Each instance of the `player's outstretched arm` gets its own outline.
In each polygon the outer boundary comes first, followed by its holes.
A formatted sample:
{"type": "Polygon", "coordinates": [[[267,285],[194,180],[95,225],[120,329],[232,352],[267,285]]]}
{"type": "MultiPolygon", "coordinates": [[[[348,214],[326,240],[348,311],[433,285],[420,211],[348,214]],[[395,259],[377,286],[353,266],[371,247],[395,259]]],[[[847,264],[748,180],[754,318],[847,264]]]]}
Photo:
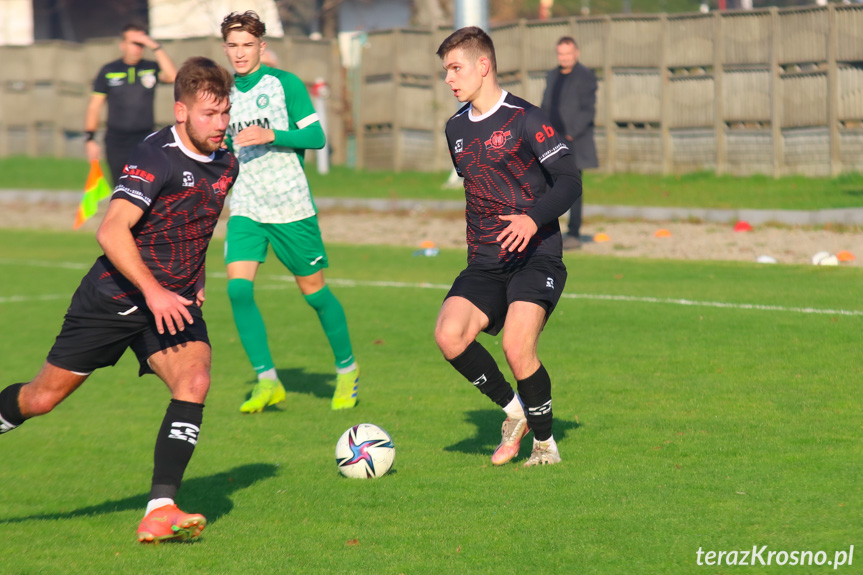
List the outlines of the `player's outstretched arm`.
{"type": "Polygon", "coordinates": [[[161,286],[143,261],[131,232],[132,227],[139,221],[144,212],[141,208],[121,197],[111,201],[107,212],[97,232],[97,240],[108,258],[117,269],[142,292],[146,300],[147,306],[154,315],[157,329],[161,335],[166,330],[172,334],[183,330],[185,326],[184,322],[193,323],[193,319],[186,307],[194,303],[189,300],[161,286]]]}

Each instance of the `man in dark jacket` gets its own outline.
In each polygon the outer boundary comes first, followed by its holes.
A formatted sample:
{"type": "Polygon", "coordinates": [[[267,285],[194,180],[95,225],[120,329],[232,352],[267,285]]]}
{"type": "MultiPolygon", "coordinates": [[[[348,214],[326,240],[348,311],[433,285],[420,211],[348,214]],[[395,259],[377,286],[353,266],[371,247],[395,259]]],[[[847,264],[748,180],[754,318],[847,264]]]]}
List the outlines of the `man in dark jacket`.
{"type": "MultiPolygon", "coordinates": [[[[559,66],[548,72],[541,108],[549,118],[555,130],[564,136],[575,156],[577,166],[579,170],[598,167],[597,153],[594,141],[594,124],[597,83],[594,73],[588,68],[578,62],[580,52],[575,40],[569,36],[559,39],[556,49],[559,66]]],[[[582,199],[580,195],[570,210],[569,229],[563,240],[563,249],[576,249],[580,247],[580,230],[582,215],[582,199]]]]}

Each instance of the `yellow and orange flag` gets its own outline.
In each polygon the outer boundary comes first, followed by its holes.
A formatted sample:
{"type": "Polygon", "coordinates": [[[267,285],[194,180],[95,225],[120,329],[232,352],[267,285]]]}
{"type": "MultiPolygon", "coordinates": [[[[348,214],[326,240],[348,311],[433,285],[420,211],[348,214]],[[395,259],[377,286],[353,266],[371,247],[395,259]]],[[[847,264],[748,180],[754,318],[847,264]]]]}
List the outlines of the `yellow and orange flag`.
{"type": "Polygon", "coordinates": [[[74,225],[74,229],[78,229],[85,221],[97,213],[99,201],[111,195],[112,190],[106,181],[98,161],[93,161],[90,166],[90,170],[82,199],[77,211],[74,225]]]}

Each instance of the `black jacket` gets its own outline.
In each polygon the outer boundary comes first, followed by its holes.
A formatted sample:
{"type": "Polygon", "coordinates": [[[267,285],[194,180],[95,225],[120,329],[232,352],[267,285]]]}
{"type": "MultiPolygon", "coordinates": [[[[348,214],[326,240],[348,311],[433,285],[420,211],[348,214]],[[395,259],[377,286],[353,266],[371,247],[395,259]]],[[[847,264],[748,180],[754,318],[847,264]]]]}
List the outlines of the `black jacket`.
{"type": "Polygon", "coordinates": [[[551,70],[547,73],[545,90],[542,101],[541,109],[551,118],[552,114],[551,105],[553,87],[558,77],[563,76],[564,84],[561,91],[559,112],[566,128],[566,136],[572,137],[572,141],[566,140],[576,158],[576,164],[579,169],[595,168],[599,166],[594,139],[594,122],[596,103],[597,82],[594,72],[578,62],[571,72],[565,75],[561,74],[559,67],[551,70]]]}

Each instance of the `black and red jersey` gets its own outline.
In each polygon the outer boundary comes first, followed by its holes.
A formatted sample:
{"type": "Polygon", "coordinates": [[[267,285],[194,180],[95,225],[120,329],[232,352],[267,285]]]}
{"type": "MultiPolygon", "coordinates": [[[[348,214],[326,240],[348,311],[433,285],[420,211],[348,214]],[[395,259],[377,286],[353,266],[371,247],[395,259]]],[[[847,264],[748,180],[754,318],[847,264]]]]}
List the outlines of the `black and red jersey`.
{"type": "MultiPolygon", "coordinates": [[[[167,127],[151,135],[134,150],[112,195],[112,201],[130,201],[145,211],[131,231],[143,261],[162,286],[194,301],[198,282],[203,280],[206,251],[229,191],[240,171],[236,156],[222,149],[208,156],[201,155],[185,147],[173,127],[167,127]]],[[[141,305],[144,299],[139,291],[103,254],[87,274],[100,291],[115,299],[141,305]]]]}
{"type": "Polygon", "coordinates": [[[570,150],[540,109],[504,90],[499,101],[488,113],[474,117],[471,104],[464,105],[446,124],[446,135],[450,153],[458,174],[465,180],[468,262],[472,264],[493,264],[508,266],[533,255],[562,257],[560,228],[556,218],[541,226],[523,253],[504,251],[496,238],[509,224],[498,216],[528,213],[553,183],[545,167],[570,154],[570,150]]]}

